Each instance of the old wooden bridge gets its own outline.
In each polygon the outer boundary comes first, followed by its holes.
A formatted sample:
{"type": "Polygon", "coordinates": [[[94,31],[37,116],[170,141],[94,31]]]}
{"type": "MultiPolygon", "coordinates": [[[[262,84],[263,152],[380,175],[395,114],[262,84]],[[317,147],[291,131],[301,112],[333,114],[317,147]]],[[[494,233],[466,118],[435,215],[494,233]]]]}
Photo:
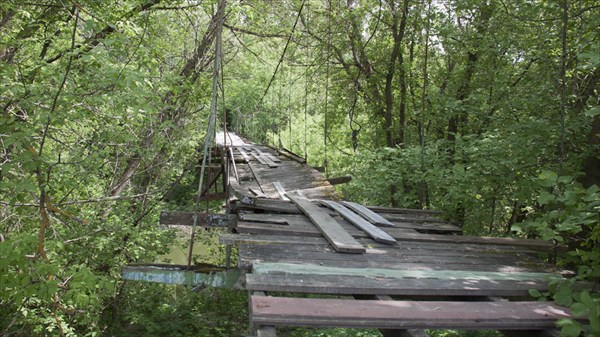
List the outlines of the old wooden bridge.
{"type": "Polygon", "coordinates": [[[221,243],[237,249],[237,264],[227,262],[224,268],[151,265],[126,267],[122,275],[127,279],[182,284],[198,287],[241,287],[248,291],[250,308],[250,335],[276,336],[277,326],[378,328],[384,336],[426,336],[424,329],[497,329],[510,336],[555,335],[555,320],[572,317],[569,310],[549,302],[539,302],[529,296],[529,290],[547,291],[549,282],[563,277],[553,266],[538,258],[540,253],[551,253],[555,248],[550,242],[504,238],[480,237],[462,235],[461,228],[439,219],[439,212],[367,206],[341,200],[332,185],[348,181],[345,177],[326,180],[320,172],[308,166],[303,159],[290,152],[249,143],[229,133],[220,144],[221,164],[209,180],[202,198],[227,197],[226,212],[222,214],[183,212],[162,212],[162,225],[190,225],[228,227],[231,232],[220,236],[221,243]],[[209,192],[220,174],[226,178],[221,191],[209,192]]]}

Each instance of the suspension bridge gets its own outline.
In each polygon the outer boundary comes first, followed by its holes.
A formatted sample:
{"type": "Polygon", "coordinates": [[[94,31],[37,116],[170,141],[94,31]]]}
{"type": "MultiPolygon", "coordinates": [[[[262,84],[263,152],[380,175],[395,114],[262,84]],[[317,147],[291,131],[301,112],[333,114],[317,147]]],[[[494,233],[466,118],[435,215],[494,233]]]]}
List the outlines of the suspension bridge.
{"type": "Polygon", "coordinates": [[[551,302],[540,302],[529,296],[531,290],[548,291],[549,283],[563,279],[565,273],[539,257],[555,254],[558,248],[551,242],[525,239],[468,236],[455,224],[443,220],[439,211],[378,207],[341,200],[333,185],[349,182],[350,177],[325,178],[321,172],[309,166],[303,158],[289,151],[251,143],[231,133],[220,132],[215,138],[217,143],[212,160],[219,163],[204,171],[204,183],[199,200],[224,200],[222,213],[167,211],[161,213],[161,225],[179,225],[206,228],[215,227],[228,229],[220,238],[220,243],[226,246],[227,258],[224,266],[201,264],[175,265],[131,265],[123,270],[123,279],[187,285],[197,290],[206,287],[237,288],[247,290],[250,311],[249,336],[276,336],[278,327],[324,327],[377,328],[386,336],[426,336],[425,329],[499,330],[508,336],[556,336],[555,322],[562,318],[572,318],[570,311],[551,302]]]}

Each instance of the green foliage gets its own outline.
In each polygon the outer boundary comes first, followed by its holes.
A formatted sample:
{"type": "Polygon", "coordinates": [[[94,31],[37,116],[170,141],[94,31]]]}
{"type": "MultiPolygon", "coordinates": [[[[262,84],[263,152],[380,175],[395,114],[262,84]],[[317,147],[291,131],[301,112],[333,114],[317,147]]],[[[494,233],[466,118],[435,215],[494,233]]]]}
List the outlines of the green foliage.
{"type": "Polygon", "coordinates": [[[247,310],[247,293],[242,291],[214,289],[208,289],[198,293],[191,292],[189,288],[178,286],[132,283],[126,283],[120,293],[125,306],[119,308],[117,313],[105,313],[112,315],[112,320],[107,329],[114,336],[129,336],[133,335],[154,336],[212,336],[223,337],[244,335],[248,321],[247,310]]]}
{"type": "Polygon", "coordinates": [[[549,292],[543,294],[538,292],[532,292],[532,296],[541,298],[550,297],[558,304],[571,308],[574,317],[580,320],[570,319],[562,319],[557,322],[563,336],[572,337],[578,336],[582,333],[586,336],[595,336],[600,334],[600,294],[577,289],[575,281],[596,281],[600,279],[600,228],[599,224],[600,202],[600,189],[595,185],[585,189],[570,176],[558,176],[554,171],[543,171],[537,181],[540,191],[537,200],[542,208],[531,220],[515,227],[516,230],[530,232],[547,240],[553,240],[562,244],[569,243],[570,251],[558,262],[566,267],[577,271],[576,277],[565,281],[552,283],[549,292]]]}

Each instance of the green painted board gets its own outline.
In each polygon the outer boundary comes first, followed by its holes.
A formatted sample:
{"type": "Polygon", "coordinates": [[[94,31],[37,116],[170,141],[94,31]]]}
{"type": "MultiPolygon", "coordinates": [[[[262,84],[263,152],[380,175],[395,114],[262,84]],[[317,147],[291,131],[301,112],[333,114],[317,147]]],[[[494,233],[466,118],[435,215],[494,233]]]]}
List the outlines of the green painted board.
{"type": "Polygon", "coordinates": [[[524,280],[540,280],[549,281],[562,278],[558,274],[538,272],[516,272],[510,273],[502,272],[480,271],[446,270],[419,270],[397,269],[369,268],[350,268],[304,264],[282,263],[253,263],[253,273],[259,274],[278,273],[318,275],[340,275],[395,278],[414,278],[421,279],[426,278],[456,280],[511,280],[515,281],[524,280]]]}
{"type": "Polygon", "coordinates": [[[143,281],[157,283],[197,286],[201,285],[206,287],[221,288],[231,288],[235,287],[241,275],[240,271],[236,269],[217,271],[202,273],[191,270],[185,270],[172,268],[151,266],[124,266],[122,272],[123,279],[135,281],[143,281]]]}

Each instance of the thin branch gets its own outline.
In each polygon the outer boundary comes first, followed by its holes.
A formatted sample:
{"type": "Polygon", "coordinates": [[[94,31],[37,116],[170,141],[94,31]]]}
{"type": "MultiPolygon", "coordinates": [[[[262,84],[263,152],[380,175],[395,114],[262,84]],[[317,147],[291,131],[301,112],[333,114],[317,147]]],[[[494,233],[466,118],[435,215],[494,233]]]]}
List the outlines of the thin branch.
{"type": "MultiPolygon", "coordinates": [[[[133,199],[142,197],[153,194],[134,194],[136,195],[118,196],[106,197],[102,198],[92,199],[77,200],[58,203],[55,205],[58,206],[85,204],[95,203],[110,202],[129,199],[133,199]]],[[[39,207],[39,203],[16,203],[14,204],[10,202],[4,201],[0,201],[0,205],[19,207],[39,207]]]]}
{"type": "Polygon", "coordinates": [[[233,26],[230,25],[224,22],[223,26],[233,31],[235,31],[246,34],[264,38],[286,38],[290,39],[288,35],[280,34],[274,33],[276,34],[262,33],[261,33],[233,26]]]}

